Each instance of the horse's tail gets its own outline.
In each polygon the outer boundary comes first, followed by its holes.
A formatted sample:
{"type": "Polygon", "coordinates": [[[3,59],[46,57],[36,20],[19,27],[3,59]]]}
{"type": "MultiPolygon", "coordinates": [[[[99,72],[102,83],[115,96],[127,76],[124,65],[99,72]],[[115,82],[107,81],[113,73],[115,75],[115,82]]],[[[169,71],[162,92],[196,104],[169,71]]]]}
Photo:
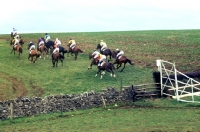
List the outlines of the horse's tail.
{"type": "Polygon", "coordinates": [[[60,54],[60,58],[62,59],[66,59],[64,57],[64,55],[60,54]]]}
{"type": "Polygon", "coordinates": [[[23,52],[23,51],[21,47],[19,49],[20,54],[21,53],[23,52]]]}
{"type": "Polygon", "coordinates": [[[81,53],[83,53],[83,51],[81,49],[77,50],[81,53]]]}
{"type": "Polygon", "coordinates": [[[132,60],[127,59],[125,60],[131,65],[132,65],[134,64],[130,61],[132,60]]]}
{"type": "Polygon", "coordinates": [[[64,53],[67,53],[69,51],[65,50],[64,49],[64,53]]]}
{"type": "Polygon", "coordinates": [[[36,58],[37,56],[37,58],[40,57],[40,54],[37,54],[36,58]]]}

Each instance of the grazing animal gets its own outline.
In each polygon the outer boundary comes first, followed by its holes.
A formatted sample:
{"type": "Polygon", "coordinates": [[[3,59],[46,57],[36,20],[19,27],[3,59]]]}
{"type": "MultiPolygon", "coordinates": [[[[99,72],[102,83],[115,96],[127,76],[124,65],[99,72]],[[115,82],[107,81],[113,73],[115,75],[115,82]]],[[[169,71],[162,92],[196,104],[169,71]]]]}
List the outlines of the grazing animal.
{"type": "Polygon", "coordinates": [[[89,60],[91,60],[92,58],[92,60],[89,67],[88,66],[88,70],[91,69],[92,69],[92,65],[97,65],[98,64],[94,58],[94,54],[93,56],[92,53],[89,53],[89,60]]]}
{"type": "Polygon", "coordinates": [[[99,73],[101,74],[101,78],[99,79],[102,79],[104,74],[106,73],[104,72],[105,70],[110,73],[111,78],[112,76],[115,77],[117,76],[114,74],[114,72],[115,68],[113,64],[109,62],[105,62],[101,65],[103,66],[97,66],[98,68],[98,70],[95,76],[96,78],[99,73]]]}
{"type": "Polygon", "coordinates": [[[32,50],[30,55],[30,53],[29,52],[28,59],[29,60],[34,63],[36,62],[34,61],[38,60],[36,59],[40,57],[40,55],[37,50],[32,50]],[[34,56],[35,58],[33,61],[34,56]],[[31,57],[31,61],[30,59],[31,57]]]}
{"type": "Polygon", "coordinates": [[[10,53],[11,54],[14,50],[14,54],[15,56],[15,51],[19,52],[18,53],[18,57],[20,60],[20,54],[22,54],[23,50],[21,45],[17,45],[16,47],[13,47],[10,53]]]}
{"type": "Polygon", "coordinates": [[[57,52],[53,54],[52,55],[52,63],[54,68],[56,66],[57,68],[58,60],[62,61],[61,62],[63,67],[63,64],[64,56],[62,55],[58,52],[57,52]]]}
{"type": "MultiPolygon", "coordinates": [[[[119,57],[118,61],[116,61],[116,58],[115,61],[113,63],[113,64],[117,64],[117,65],[116,69],[120,68],[123,63],[124,65],[124,66],[121,70],[121,72],[124,70],[126,63],[130,63],[128,64],[132,65],[134,64],[130,61],[132,60],[129,60],[126,56],[123,56],[119,57]]],[[[117,54],[114,50],[112,55],[113,59],[114,57],[115,59],[117,54]]]]}
{"type": "MultiPolygon", "coordinates": [[[[77,57],[79,52],[82,53],[84,52],[76,45],[73,49],[68,51],[68,57],[70,52],[72,57],[74,52],[75,55],[75,58],[73,59],[77,60],[77,57]]],[[[68,43],[69,48],[70,50],[70,45],[68,43]]]]}
{"type": "Polygon", "coordinates": [[[112,55],[112,51],[109,49],[108,48],[102,51],[101,49],[102,47],[99,43],[96,48],[96,49],[100,49],[100,53],[106,56],[106,60],[108,55],[110,59],[111,60],[112,55]]]}

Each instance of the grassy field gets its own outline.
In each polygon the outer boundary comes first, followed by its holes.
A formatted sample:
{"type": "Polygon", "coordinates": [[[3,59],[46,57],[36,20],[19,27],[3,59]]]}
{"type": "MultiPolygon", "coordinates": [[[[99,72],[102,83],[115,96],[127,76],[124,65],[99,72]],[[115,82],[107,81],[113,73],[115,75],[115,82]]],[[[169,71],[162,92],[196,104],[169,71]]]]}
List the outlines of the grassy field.
{"type": "MultiPolygon", "coordinates": [[[[78,59],[75,61],[73,56],[66,57],[64,61],[64,66],[62,67],[60,61],[57,68],[53,68],[51,62],[50,58],[36,60],[38,61],[34,64],[27,60],[28,54],[27,46],[30,41],[36,43],[38,38],[44,36],[44,33],[24,34],[20,34],[25,41],[24,49],[20,61],[16,55],[10,54],[11,48],[9,44],[10,39],[10,35],[0,35],[0,50],[1,54],[0,59],[0,100],[13,99],[20,96],[27,97],[38,96],[42,97],[50,95],[63,93],[65,94],[80,93],[92,90],[98,91],[110,87],[120,88],[121,79],[123,85],[136,85],[140,84],[153,83],[152,72],[157,70],[156,63],[156,59],[161,59],[176,63],[177,69],[182,72],[193,72],[199,70],[200,66],[200,30],[172,30],[168,31],[135,31],[113,32],[60,33],[50,33],[52,39],[59,38],[62,42],[62,44],[65,48],[70,37],[77,41],[77,45],[85,52],[78,55],[78,59]],[[116,78],[110,77],[108,73],[100,80],[100,76],[94,77],[97,71],[96,65],[92,70],[86,70],[90,63],[87,55],[94,50],[102,38],[105,41],[110,49],[114,50],[119,48],[125,51],[125,55],[135,63],[134,67],[128,64],[122,73],[115,69],[116,78]]],[[[187,131],[195,131],[200,130],[198,126],[199,106],[195,104],[195,108],[172,100],[158,100],[156,101],[150,100],[146,102],[140,101],[133,104],[129,107],[125,109],[123,105],[118,107],[110,106],[111,110],[99,108],[95,108],[91,110],[76,111],[67,113],[60,117],[60,114],[56,113],[51,114],[25,118],[20,118],[13,121],[16,123],[9,124],[9,120],[1,121],[0,131],[66,131],[64,130],[73,131],[109,131],[159,131],[176,131],[180,130],[187,131]],[[153,108],[148,109],[149,105],[153,108]],[[136,105],[140,107],[132,107],[136,105]],[[180,108],[176,110],[176,106],[180,108]],[[158,110],[156,106],[160,107],[158,110]]]]}

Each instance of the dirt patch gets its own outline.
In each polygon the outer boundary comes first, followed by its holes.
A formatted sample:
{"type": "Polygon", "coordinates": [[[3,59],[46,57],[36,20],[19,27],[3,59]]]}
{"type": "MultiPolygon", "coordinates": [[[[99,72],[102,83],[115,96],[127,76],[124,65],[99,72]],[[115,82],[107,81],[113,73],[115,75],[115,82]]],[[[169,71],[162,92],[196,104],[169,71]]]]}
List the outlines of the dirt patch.
{"type": "Polygon", "coordinates": [[[0,73],[0,78],[2,82],[0,84],[0,101],[8,100],[9,99],[13,99],[20,96],[26,96],[27,94],[26,86],[25,85],[23,81],[22,80],[12,76],[5,73],[0,72],[2,73],[0,73]]]}

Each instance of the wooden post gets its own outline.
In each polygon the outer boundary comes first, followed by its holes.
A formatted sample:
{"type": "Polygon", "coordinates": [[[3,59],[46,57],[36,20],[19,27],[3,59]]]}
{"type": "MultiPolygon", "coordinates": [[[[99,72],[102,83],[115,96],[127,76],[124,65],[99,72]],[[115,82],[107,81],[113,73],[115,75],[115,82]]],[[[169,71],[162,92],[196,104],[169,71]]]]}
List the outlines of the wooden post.
{"type": "Polygon", "coordinates": [[[13,119],[13,103],[11,101],[10,106],[10,123],[12,123],[13,119]]]}
{"type": "Polygon", "coordinates": [[[101,96],[104,107],[105,109],[106,107],[106,103],[103,97],[104,96],[101,96]]]}

